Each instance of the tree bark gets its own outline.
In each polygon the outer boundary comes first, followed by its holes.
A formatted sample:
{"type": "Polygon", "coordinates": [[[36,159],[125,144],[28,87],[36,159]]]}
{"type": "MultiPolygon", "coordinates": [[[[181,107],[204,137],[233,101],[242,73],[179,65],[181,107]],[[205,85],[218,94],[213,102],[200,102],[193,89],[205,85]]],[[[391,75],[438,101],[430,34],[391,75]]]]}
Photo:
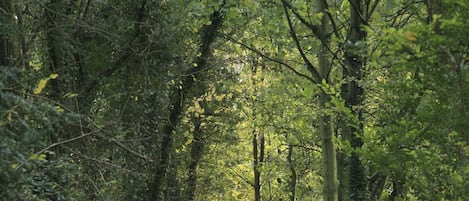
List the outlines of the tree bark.
{"type": "Polygon", "coordinates": [[[188,171],[189,178],[188,176],[187,193],[187,200],[191,201],[195,201],[196,199],[197,182],[198,174],[198,169],[200,160],[202,156],[203,148],[204,150],[203,134],[203,130],[201,126],[201,121],[202,121],[200,117],[195,117],[194,122],[193,140],[191,145],[190,162],[190,163],[188,171]]]}
{"type": "Polygon", "coordinates": [[[291,201],[295,201],[296,199],[296,189],[297,179],[297,175],[293,161],[293,155],[294,149],[292,145],[288,145],[288,155],[287,159],[290,171],[291,176],[290,174],[289,190],[290,196],[289,194],[290,200],[291,201]]]}
{"type": "MultiPolygon", "coordinates": [[[[51,73],[57,73],[63,65],[62,61],[62,57],[60,49],[60,40],[64,40],[62,33],[61,35],[61,30],[56,27],[61,22],[57,22],[61,19],[57,15],[57,13],[62,13],[63,4],[62,0],[51,0],[48,5],[48,9],[46,9],[46,18],[47,30],[54,30],[52,31],[47,31],[46,37],[48,56],[49,65],[49,69],[51,73]]],[[[59,79],[53,79],[49,81],[53,89],[50,94],[51,99],[61,102],[61,95],[63,90],[60,85],[59,79]]]]}
{"type": "MultiPolygon", "coordinates": [[[[256,103],[256,99],[252,99],[252,106],[253,110],[252,115],[253,128],[252,133],[253,160],[254,164],[253,168],[254,178],[254,201],[261,201],[261,170],[264,160],[264,151],[265,143],[264,136],[261,132],[257,127],[256,122],[257,111],[256,109],[257,105],[256,103]]],[[[252,71],[252,83],[253,89],[251,97],[257,97],[256,87],[257,83],[256,77],[257,71],[257,64],[253,64],[252,71]]]]}
{"type": "Polygon", "coordinates": [[[14,64],[14,50],[13,41],[11,40],[13,35],[15,35],[6,27],[12,28],[14,24],[14,21],[12,11],[12,7],[11,0],[0,0],[0,10],[1,8],[0,17],[0,23],[2,26],[2,30],[0,30],[0,66],[10,66],[14,64]]]}
{"type": "Polygon", "coordinates": [[[214,41],[216,32],[221,26],[223,17],[221,12],[215,11],[211,16],[211,24],[204,26],[201,32],[201,44],[199,50],[200,56],[195,59],[196,67],[191,67],[185,75],[191,75],[184,78],[181,85],[172,95],[171,98],[171,109],[168,122],[164,127],[161,145],[159,149],[159,153],[160,157],[156,159],[156,164],[153,180],[149,188],[150,189],[149,200],[154,201],[161,200],[166,173],[169,163],[170,151],[170,147],[173,137],[173,133],[180,121],[180,116],[183,110],[183,101],[188,99],[187,95],[194,85],[195,80],[197,80],[198,74],[207,68],[207,61],[210,55],[211,50],[210,46],[214,41]]]}
{"type": "Polygon", "coordinates": [[[326,104],[330,101],[327,94],[321,94],[320,101],[320,105],[323,112],[320,119],[320,133],[322,145],[323,175],[323,201],[338,201],[338,190],[337,167],[336,148],[334,140],[331,118],[330,114],[326,114],[328,113],[326,104]]]}
{"type": "MultiPolygon", "coordinates": [[[[320,95],[320,107],[322,111],[319,128],[322,145],[323,181],[323,201],[338,201],[338,186],[337,167],[336,146],[334,140],[334,133],[331,114],[327,105],[330,101],[329,95],[322,91],[320,95]]],[[[331,44],[328,36],[330,27],[330,21],[327,15],[323,14],[321,21],[321,25],[319,33],[320,40],[322,41],[318,55],[319,72],[325,84],[329,84],[328,76],[331,69],[330,60],[331,56],[327,48],[331,44]]],[[[326,2],[319,0],[317,2],[320,12],[327,12],[326,8],[327,8],[326,2]]]]}
{"type": "MultiPolygon", "coordinates": [[[[425,0],[424,2],[427,8],[428,15],[427,18],[427,23],[429,24],[433,22],[434,22],[434,19],[432,15],[445,13],[443,9],[443,2],[440,0],[425,0]]],[[[439,29],[439,24],[437,24],[435,28],[437,32],[439,29]]]]}
{"type": "Polygon", "coordinates": [[[254,179],[254,183],[253,188],[254,186],[254,200],[256,201],[260,201],[261,199],[261,184],[260,182],[261,172],[260,170],[261,166],[260,162],[259,153],[260,152],[258,148],[259,144],[258,143],[258,137],[260,138],[257,133],[257,131],[254,127],[252,139],[253,153],[254,167],[253,165],[254,179]]]}
{"type": "MultiPolygon", "coordinates": [[[[364,143],[359,136],[363,131],[363,116],[360,107],[363,101],[363,88],[358,84],[363,78],[363,68],[365,64],[365,59],[363,55],[365,48],[363,45],[366,38],[366,34],[362,27],[366,24],[365,19],[367,14],[363,12],[363,3],[359,0],[350,0],[350,29],[348,35],[349,42],[345,54],[346,68],[343,73],[343,78],[346,82],[341,86],[341,95],[345,102],[345,106],[349,109],[356,118],[356,122],[342,115],[340,120],[342,135],[343,139],[350,142],[353,149],[360,149],[364,143]]],[[[345,192],[341,194],[341,200],[347,201],[350,200],[367,200],[369,195],[367,180],[365,176],[364,168],[359,157],[354,150],[349,158],[342,156],[341,164],[345,166],[341,168],[344,172],[341,182],[341,191],[345,192]]]]}

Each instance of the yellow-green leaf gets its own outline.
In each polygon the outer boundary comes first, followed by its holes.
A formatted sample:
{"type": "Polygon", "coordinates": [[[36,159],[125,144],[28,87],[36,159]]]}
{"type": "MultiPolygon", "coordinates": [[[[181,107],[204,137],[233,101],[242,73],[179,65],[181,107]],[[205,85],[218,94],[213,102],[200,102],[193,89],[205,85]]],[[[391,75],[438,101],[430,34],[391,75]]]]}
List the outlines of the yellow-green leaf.
{"type": "Polygon", "coordinates": [[[64,98],[72,98],[78,96],[78,94],[74,93],[68,93],[64,95],[64,98]]]}
{"type": "Polygon", "coordinates": [[[64,109],[62,107],[58,106],[55,107],[55,108],[58,113],[63,113],[64,111],[64,109]]]}
{"type": "Polygon", "coordinates": [[[215,98],[217,101],[222,101],[224,97],[223,93],[222,95],[216,95],[215,98]]]}
{"type": "Polygon", "coordinates": [[[49,77],[47,78],[41,79],[38,84],[36,88],[33,91],[34,94],[40,94],[47,84],[47,82],[48,82],[50,78],[49,77]]]}
{"type": "Polygon", "coordinates": [[[44,162],[48,161],[46,159],[46,154],[34,154],[30,156],[29,159],[29,160],[33,160],[33,161],[35,160],[44,162]]]}
{"type": "Polygon", "coordinates": [[[51,79],[57,79],[58,78],[58,74],[56,73],[52,73],[54,74],[50,74],[49,77],[51,79]]]}
{"type": "Polygon", "coordinates": [[[11,168],[16,170],[18,168],[19,164],[18,163],[14,163],[12,164],[11,164],[10,168],[11,166],[11,168]]]}

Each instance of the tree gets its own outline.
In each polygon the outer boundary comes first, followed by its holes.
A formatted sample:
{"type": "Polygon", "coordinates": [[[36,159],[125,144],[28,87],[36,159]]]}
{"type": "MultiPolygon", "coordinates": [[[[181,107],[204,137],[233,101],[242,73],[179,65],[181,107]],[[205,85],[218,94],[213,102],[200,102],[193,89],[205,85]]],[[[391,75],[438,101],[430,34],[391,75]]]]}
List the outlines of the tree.
{"type": "Polygon", "coordinates": [[[454,6],[441,2],[453,15],[449,16],[435,14],[438,10],[438,6],[429,1],[427,5],[419,4],[419,8],[427,8],[414,10],[415,21],[406,25],[403,29],[388,29],[383,31],[383,45],[372,55],[382,60],[374,60],[373,66],[386,66],[385,70],[373,71],[370,75],[376,80],[372,84],[374,89],[370,89],[375,97],[380,97],[376,103],[382,110],[371,109],[374,121],[366,135],[367,141],[366,156],[373,164],[375,175],[381,175],[382,188],[388,188],[390,193],[378,193],[377,199],[386,199],[390,200],[403,199],[423,200],[428,199],[453,200],[465,200],[464,195],[458,193],[461,185],[465,185],[461,178],[461,164],[465,163],[460,157],[468,153],[463,152],[466,143],[463,137],[465,133],[457,122],[465,115],[460,104],[464,105],[467,97],[465,89],[461,88],[466,76],[464,71],[454,71],[454,62],[459,63],[463,61],[454,57],[453,63],[447,59],[449,55],[457,54],[459,48],[466,48],[464,41],[457,42],[459,37],[453,37],[460,32],[453,29],[457,26],[461,32],[464,28],[458,23],[464,23],[459,13],[467,4],[461,3],[454,6]],[[441,25],[446,23],[453,24],[445,27],[445,31],[441,32],[441,25]],[[456,49],[446,49],[447,45],[456,43],[460,45],[451,45],[456,49]],[[458,106],[454,105],[454,99],[459,99],[458,106]],[[388,156],[386,162],[378,158],[388,156]],[[451,119],[450,123],[443,119],[451,119]],[[447,33],[452,33],[450,39],[447,33]],[[376,144],[368,140],[373,140],[376,144]]]}
{"type": "Polygon", "coordinates": [[[128,2],[113,0],[28,0],[20,1],[0,0],[0,137],[0,179],[1,197],[10,200],[325,200],[467,200],[467,116],[469,74],[467,68],[469,43],[464,39],[469,31],[467,10],[469,6],[465,1],[359,1],[222,1],[214,0],[192,1],[165,1],[143,0],[128,2]]]}
{"type": "Polygon", "coordinates": [[[183,102],[186,97],[185,96],[194,85],[195,80],[197,80],[197,72],[204,70],[208,66],[207,61],[211,51],[210,47],[214,40],[216,31],[221,27],[223,14],[216,9],[210,17],[210,24],[205,26],[201,31],[201,39],[199,53],[201,54],[195,60],[193,68],[188,70],[187,75],[192,75],[184,78],[178,90],[174,92],[171,98],[171,105],[172,109],[169,115],[169,123],[163,128],[164,132],[160,150],[158,151],[161,155],[158,163],[153,181],[150,188],[151,189],[150,200],[159,200],[159,195],[161,192],[165,174],[168,167],[169,153],[170,153],[169,149],[172,139],[173,132],[175,127],[179,123],[181,114],[183,109],[181,99],[183,102]]]}

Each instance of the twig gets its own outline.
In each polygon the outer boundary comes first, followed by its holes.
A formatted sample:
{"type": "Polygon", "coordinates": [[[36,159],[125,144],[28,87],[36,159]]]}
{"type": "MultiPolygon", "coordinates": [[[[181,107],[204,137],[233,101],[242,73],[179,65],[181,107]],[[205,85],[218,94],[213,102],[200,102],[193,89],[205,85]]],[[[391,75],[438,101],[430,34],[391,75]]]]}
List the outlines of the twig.
{"type": "Polygon", "coordinates": [[[107,140],[115,144],[121,148],[132,154],[145,160],[149,162],[154,162],[152,161],[154,160],[150,159],[144,155],[141,154],[136,151],[133,150],[126,146],[120,142],[116,140],[112,139],[107,139],[105,136],[99,135],[98,136],[107,140]]]}
{"type": "Polygon", "coordinates": [[[130,173],[147,178],[149,177],[145,175],[145,174],[132,171],[133,170],[128,169],[114,163],[113,163],[106,161],[100,160],[96,158],[90,157],[80,153],[72,150],[68,148],[65,149],[67,149],[71,152],[78,155],[83,158],[89,160],[100,163],[110,166],[114,168],[116,168],[124,171],[130,173]]]}
{"type": "Polygon", "coordinates": [[[286,67],[297,75],[306,79],[314,83],[315,83],[315,80],[307,75],[304,74],[298,71],[288,64],[284,62],[279,59],[270,57],[258,50],[233,38],[225,34],[222,34],[223,37],[229,41],[230,41],[243,47],[255,53],[263,58],[264,58],[272,62],[277,63],[281,65],[286,67]]]}
{"type": "MultiPolygon", "coordinates": [[[[39,155],[52,148],[57,146],[62,145],[67,143],[72,142],[77,140],[88,136],[91,135],[97,131],[99,131],[97,130],[95,131],[94,131],[72,138],[59,142],[54,143],[44,148],[39,151],[34,153],[33,155],[39,155]]],[[[16,170],[18,169],[26,163],[26,162],[31,160],[29,157],[28,159],[22,162],[15,168],[16,170]]]]}

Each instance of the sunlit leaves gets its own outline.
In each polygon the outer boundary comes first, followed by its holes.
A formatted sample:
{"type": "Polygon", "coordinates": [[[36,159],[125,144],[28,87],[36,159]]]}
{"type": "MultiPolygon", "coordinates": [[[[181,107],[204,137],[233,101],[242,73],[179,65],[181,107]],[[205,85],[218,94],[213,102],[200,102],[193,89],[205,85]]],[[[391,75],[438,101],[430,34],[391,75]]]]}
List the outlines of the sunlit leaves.
{"type": "Polygon", "coordinates": [[[54,74],[56,73],[49,75],[49,77],[40,79],[40,80],[37,86],[36,87],[35,89],[34,87],[33,93],[36,94],[40,94],[46,86],[49,80],[53,79],[57,79],[58,78],[58,74],[54,74]]]}
{"type": "MultiPolygon", "coordinates": [[[[151,163],[133,154],[144,153],[158,158],[163,124],[168,123],[169,111],[177,105],[168,102],[172,94],[182,89],[183,80],[187,77],[198,84],[193,91],[184,92],[184,97],[178,104],[183,107],[182,122],[175,127],[169,176],[184,190],[191,145],[196,141],[192,133],[198,129],[204,133],[203,141],[206,145],[199,169],[198,200],[251,200],[253,171],[252,138],[254,133],[262,133],[266,139],[265,160],[261,165],[264,199],[286,200],[288,196],[289,168],[293,163],[298,175],[297,200],[319,200],[321,184],[319,156],[318,118],[321,114],[342,115],[350,120],[348,127],[364,124],[365,132],[361,137],[366,142],[362,150],[353,150],[361,155],[370,174],[377,172],[389,176],[382,199],[391,199],[392,182],[402,182],[406,198],[426,200],[457,200],[467,182],[467,118],[465,113],[468,97],[467,85],[469,80],[467,36],[469,25],[467,13],[469,3],[456,0],[446,5],[448,12],[432,16],[435,22],[426,24],[426,6],[420,1],[371,1],[379,4],[367,27],[367,43],[348,44],[344,36],[348,32],[350,1],[329,1],[329,11],[338,26],[338,38],[333,32],[330,47],[335,54],[329,79],[315,85],[300,79],[282,66],[225,39],[227,35],[273,58],[286,62],[301,73],[309,74],[291,38],[280,1],[227,1],[213,0],[191,1],[147,1],[143,22],[136,23],[135,12],[143,1],[127,2],[112,0],[94,2],[85,15],[78,4],[69,7],[73,16],[57,13],[69,20],[67,32],[78,31],[57,45],[65,56],[57,71],[64,82],[57,82],[60,93],[57,100],[49,100],[51,80],[60,78],[57,73],[41,79],[51,56],[41,35],[58,30],[35,25],[44,9],[27,1],[24,30],[18,31],[26,37],[26,47],[19,41],[15,41],[29,66],[19,71],[17,80],[0,74],[0,104],[1,158],[7,162],[0,164],[4,170],[0,175],[10,185],[17,181],[22,189],[29,188],[28,179],[42,192],[70,187],[79,197],[66,197],[88,200],[84,192],[96,192],[96,199],[139,200],[147,189],[146,181],[152,176],[151,163]],[[357,80],[342,77],[343,49],[352,47],[368,59],[363,74],[367,77],[359,83],[366,89],[364,105],[349,109],[341,97],[341,84],[357,80]],[[199,67],[192,58],[200,57],[198,36],[202,27],[210,23],[209,15],[216,10],[223,11],[225,22],[217,37],[213,53],[207,61],[211,66],[210,70],[187,74],[185,70],[199,67]],[[67,140],[65,136],[93,132],[103,138],[93,137],[77,142],[77,148],[71,143],[58,147],[62,152],[49,158],[44,154],[32,154],[57,140],[67,140]],[[69,176],[80,175],[68,185],[50,182],[44,173],[69,176]],[[327,109],[319,110],[317,105],[320,92],[330,97],[327,109]],[[88,81],[99,82],[87,97],[82,96],[88,81]],[[292,164],[286,160],[289,146],[294,147],[292,164]],[[354,109],[363,111],[364,122],[358,122],[354,109]],[[79,123],[69,124],[78,115],[70,113],[74,110],[81,112],[79,123]],[[140,36],[134,39],[133,24],[138,24],[140,36]],[[123,146],[106,142],[114,139],[123,146]],[[108,70],[116,67],[116,71],[107,75],[108,70]],[[24,161],[32,162],[21,166],[24,161]],[[28,178],[22,176],[26,171],[28,178]]],[[[293,25],[308,59],[315,65],[320,42],[295,14],[291,14],[293,25]]],[[[317,12],[313,1],[288,1],[299,16],[317,25],[325,13],[317,12]]],[[[337,141],[340,151],[352,150],[349,142],[337,141]]]]}
{"type": "Polygon", "coordinates": [[[34,154],[29,157],[28,160],[35,161],[45,162],[47,161],[46,156],[47,158],[46,154],[42,153],[43,154],[34,154]]]}

